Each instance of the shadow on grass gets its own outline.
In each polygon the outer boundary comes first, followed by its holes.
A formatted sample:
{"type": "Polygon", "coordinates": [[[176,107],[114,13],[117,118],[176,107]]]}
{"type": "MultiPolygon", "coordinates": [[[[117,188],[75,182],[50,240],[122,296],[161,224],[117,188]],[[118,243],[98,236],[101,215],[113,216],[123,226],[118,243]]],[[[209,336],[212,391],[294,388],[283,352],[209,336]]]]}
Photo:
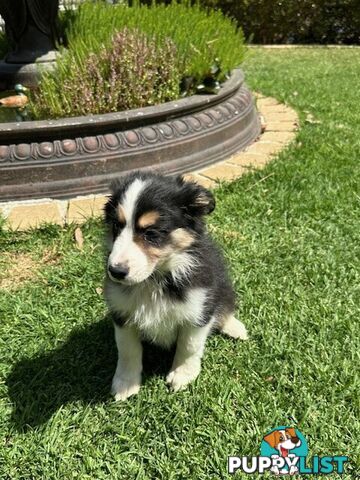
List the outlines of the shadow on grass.
{"type": "MultiPolygon", "coordinates": [[[[30,427],[34,427],[44,424],[61,406],[74,401],[82,401],[86,403],[94,403],[105,402],[110,399],[110,388],[112,376],[115,370],[117,356],[112,323],[108,317],[83,329],[74,331],[69,337],[66,342],[54,350],[43,354],[35,358],[23,359],[14,366],[7,379],[8,392],[13,405],[12,422],[18,431],[23,431],[30,427]]],[[[149,344],[144,344],[143,363],[144,367],[143,382],[149,377],[155,375],[164,375],[169,370],[173,356],[173,352],[165,352],[149,344]]]]}

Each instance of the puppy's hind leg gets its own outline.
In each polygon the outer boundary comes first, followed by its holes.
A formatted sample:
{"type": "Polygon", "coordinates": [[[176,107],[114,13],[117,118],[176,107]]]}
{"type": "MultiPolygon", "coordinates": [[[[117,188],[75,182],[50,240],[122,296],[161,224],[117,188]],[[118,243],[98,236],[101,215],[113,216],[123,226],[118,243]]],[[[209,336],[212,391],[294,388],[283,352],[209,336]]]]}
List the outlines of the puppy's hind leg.
{"type": "Polygon", "coordinates": [[[248,336],[247,331],[245,325],[234,317],[233,314],[229,314],[224,316],[222,320],[220,321],[219,326],[220,331],[228,336],[236,339],[247,340],[248,336]]]}

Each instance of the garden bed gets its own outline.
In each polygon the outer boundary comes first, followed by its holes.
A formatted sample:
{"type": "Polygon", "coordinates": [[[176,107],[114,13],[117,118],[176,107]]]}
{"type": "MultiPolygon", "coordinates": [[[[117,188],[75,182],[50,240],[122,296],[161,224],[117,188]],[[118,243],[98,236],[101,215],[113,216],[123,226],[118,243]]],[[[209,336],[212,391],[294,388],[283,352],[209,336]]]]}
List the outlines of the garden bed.
{"type": "Polygon", "coordinates": [[[225,82],[218,95],[197,95],[156,106],[121,112],[48,121],[16,122],[0,124],[0,172],[2,180],[0,188],[0,201],[40,198],[69,198],[73,196],[106,192],[110,181],[114,178],[135,169],[150,168],[166,174],[173,174],[191,171],[219,161],[242,149],[252,142],[260,134],[260,124],[252,96],[244,83],[244,76],[242,70],[234,70],[230,79],[225,82]]]}

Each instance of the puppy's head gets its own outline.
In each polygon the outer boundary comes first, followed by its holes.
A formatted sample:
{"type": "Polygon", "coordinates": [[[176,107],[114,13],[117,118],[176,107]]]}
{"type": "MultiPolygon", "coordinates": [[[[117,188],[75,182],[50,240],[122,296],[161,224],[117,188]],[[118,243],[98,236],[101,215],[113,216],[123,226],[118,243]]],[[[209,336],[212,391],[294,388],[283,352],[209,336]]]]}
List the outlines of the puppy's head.
{"type": "Polygon", "coordinates": [[[105,207],[105,219],[108,229],[108,239],[109,253],[107,265],[107,270],[110,280],[130,285],[140,283],[152,275],[155,270],[164,271],[170,271],[174,265],[181,263],[180,258],[184,258],[184,253],[196,241],[196,237],[203,232],[203,216],[212,212],[215,207],[215,201],[211,192],[193,182],[187,182],[181,177],[168,177],[147,173],[136,172],[122,178],[112,185],[112,194],[105,207]]]}

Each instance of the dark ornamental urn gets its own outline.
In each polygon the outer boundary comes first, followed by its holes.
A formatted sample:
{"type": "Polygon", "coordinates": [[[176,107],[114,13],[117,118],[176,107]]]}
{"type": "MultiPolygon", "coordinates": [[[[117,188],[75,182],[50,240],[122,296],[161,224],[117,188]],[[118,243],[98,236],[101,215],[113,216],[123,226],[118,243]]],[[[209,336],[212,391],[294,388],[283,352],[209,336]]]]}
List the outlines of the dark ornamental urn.
{"type": "Polygon", "coordinates": [[[36,86],[42,69],[52,67],[56,58],[56,43],[57,39],[56,26],[59,2],[58,0],[0,0],[0,14],[5,22],[5,31],[11,49],[0,63],[0,89],[12,88],[15,83],[21,83],[27,86],[36,86]]]}

